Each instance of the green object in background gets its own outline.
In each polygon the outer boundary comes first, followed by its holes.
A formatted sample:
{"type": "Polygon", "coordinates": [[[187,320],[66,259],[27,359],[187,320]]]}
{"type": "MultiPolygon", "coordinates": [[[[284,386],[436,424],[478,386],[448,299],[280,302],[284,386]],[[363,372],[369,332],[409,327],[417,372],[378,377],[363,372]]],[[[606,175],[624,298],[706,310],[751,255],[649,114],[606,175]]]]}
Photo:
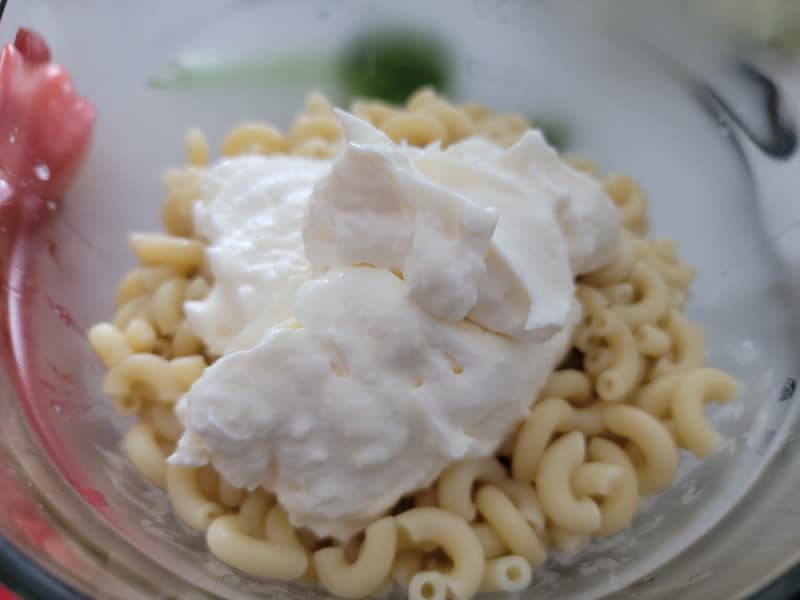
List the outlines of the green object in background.
{"type": "MultiPolygon", "coordinates": [[[[431,86],[444,96],[451,96],[453,91],[455,63],[448,46],[435,35],[410,30],[392,29],[365,33],[355,38],[336,56],[273,53],[268,55],[231,59],[212,54],[185,55],[161,68],[148,79],[150,88],[162,90],[273,87],[325,88],[337,100],[347,101],[356,98],[380,99],[395,104],[402,104],[412,92],[424,86],[431,86]]],[[[542,131],[547,141],[562,152],[570,141],[570,131],[564,121],[534,118],[530,120],[542,131]]]]}
{"type": "Polygon", "coordinates": [[[346,49],[340,61],[341,80],[348,97],[378,98],[393,103],[401,103],[413,92],[423,86],[431,86],[443,94],[447,94],[451,89],[453,69],[447,48],[435,37],[410,31],[390,30],[369,33],[354,40],[346,49]]]}
{"type": "Polygon", "coordinates": [[[362,35],[356,38],[337,56],[286,54],[273,54],[239,59],[229,59],[213,53],[186,55],[161,68],[148,79],[150,88],[165,90],[188,89],[215,89],[232,86],[247,87],[291,86],[312,87],[323,85],[339,96],[349,99],[364,97],[380,99],[396,103],[404,101],[410,93],[422,86],[430,85],[445,95],[452,90],[453,68],[447,47],[435,36],[404,30],[385,30],[362,35]]]}

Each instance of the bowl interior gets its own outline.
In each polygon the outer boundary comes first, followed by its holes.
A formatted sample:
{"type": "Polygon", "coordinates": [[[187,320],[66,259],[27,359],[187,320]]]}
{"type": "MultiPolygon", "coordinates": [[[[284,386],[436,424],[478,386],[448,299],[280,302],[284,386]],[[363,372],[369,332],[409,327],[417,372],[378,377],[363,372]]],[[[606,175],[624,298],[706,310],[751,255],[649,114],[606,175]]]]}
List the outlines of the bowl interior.
{"type": "Polygon", "coordinates": [[[800,355],[793,302],[782,284],[783,275],[756,218],[752,181],[735,144],[677,80],[622,46],[564,18],[552,3],[503,2],[376,3],[308,2],[155,2],[147,13],[129,3],[87,2],[77,7],[56,1],[12,3],[3,28],[29,23],[49,37],[57,58],[71,69],[78,89],[97,103],[99,116],[92,152],[81,177],[51,223],[32,240],[15,335],[22,360],[20,402],[50,465],[68,481],[103,522],[91,525],[111,531],[128,546],[200,588],[219,594],[310,597],[309,589],[248,579],[209,557],[202,538],[175,520],[165,496],[142,479],[120,453],[120,437],[132,421],[116,416],[99,388],[103,370],[83,338],[87,327],[112,315],[115,284],[134,261],[125,238],[130,230],[160,230],[161,172],[183,161],[182,138],[187,126],[200,126],[217,146],[225,130],[241,120],[263,119],[285,127],[311,86],[340,99],[341,93],[325,76],[310,82],[230,86],[226,89],[152,90],[147,77],[177,57],[223,51],[226,56],[264,55],[334,56],[355,33],[396,24],[434,32],[447,42],[456,60],[455,98],[562,124],[570,131],[570,150],[594,157],[602,169],[633,175],[648,191],[653,235],[676,238],[683,257],[698,268],[688,315],[705,326],[709,364],[730,371],[745,384],[739,398],[728,406],[710,408],[711,420],[725,437],[719,452],[701,464],[684,453],[679,481],[670,490],[649,500],[627,533],[596,543],[576,558],[554,558],[534,575],[537,597],[591,598],[617,590],[659,567],[709,531],[749,489],[785,434],[791,403],[778,401],[787,380],[796,376],[800,355]]]}

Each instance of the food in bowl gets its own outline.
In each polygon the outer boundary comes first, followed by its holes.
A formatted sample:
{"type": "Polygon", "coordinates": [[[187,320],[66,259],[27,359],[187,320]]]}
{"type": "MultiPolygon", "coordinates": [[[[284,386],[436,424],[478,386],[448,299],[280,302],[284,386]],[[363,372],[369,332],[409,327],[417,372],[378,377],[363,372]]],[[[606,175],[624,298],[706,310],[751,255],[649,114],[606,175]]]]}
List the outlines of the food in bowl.
{"type": "Polygon", "coordinates": [[[198,129],[187,134],[188,165],[165,174],[164,233],[131,233],[130,244],[142,264],[122,278],[115,316],[89,330],[89,341],[108,369],[102,386],[121,414],[139,417],[123,440],[128,456],[145,477],[166,491],[179,518],[205,535],[211,552],[222,561],[253,576],[311,581],[342,597],[361,598],[400,584],[412,599],[469,598],[478,592],[523,590],[550,550],[575,553],[594,537],[618,534],[633,520],[641,496],[660,492],[674,481],[682,447],[702,458],[713,452],[718,437],[703,417],[704,403],[731,401],[738,385],[727,373],[705,366],[703,329],[682,315],[693,273],[669,239],[647,240],[646,195],[631,178],[597,174],[590,160],[563,158],[519,115],[496,114],[478,104],[455,105],[424,88],[399,107],[375,101],[358,101],[345,113],[314,93],[286,135],[266,123],[242,123],[224,139],[221,159],[211,164],[209,143],[198,129]]]}

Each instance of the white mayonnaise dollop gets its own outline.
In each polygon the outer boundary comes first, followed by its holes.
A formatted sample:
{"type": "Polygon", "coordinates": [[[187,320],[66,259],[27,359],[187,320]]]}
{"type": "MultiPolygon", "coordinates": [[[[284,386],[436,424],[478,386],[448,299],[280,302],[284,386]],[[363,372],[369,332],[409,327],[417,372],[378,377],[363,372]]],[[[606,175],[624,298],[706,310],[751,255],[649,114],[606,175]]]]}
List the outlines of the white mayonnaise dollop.
{"type": "Polygon", "coordinates": [[[222,354],[181,400],[178,412],[187,429],[169,462],[187,465],[212,464],[231,485],[252,488],[262,485],[275,492],[296,526],[307,526],[320,535],[345,539],[388,510],[405,493],[427,486],[453,461],[491,454],[529,410],[541,388],[566,351],[580,310],[574,299],[574,276],[603,266],[613,255],[619,234],[616,211],[598,183],[568,167],[534,130],[507,151],[480,137],[442,148],[398,146],[363,120],[339,112],[347,144],[334,162],[285,157],[246,157],[226,160],[209,170],[205,198],[194,207],[198,230],[206,237],[214,285],[208,299],[185,305],[193,328],[213,352],[222,354]]]}

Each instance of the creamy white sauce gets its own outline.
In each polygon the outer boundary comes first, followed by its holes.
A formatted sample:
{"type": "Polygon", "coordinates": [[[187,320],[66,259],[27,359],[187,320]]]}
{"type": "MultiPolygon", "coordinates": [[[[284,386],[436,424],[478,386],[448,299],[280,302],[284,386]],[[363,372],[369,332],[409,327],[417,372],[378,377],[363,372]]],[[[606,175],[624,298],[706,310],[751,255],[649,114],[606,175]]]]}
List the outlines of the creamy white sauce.
{"type": "Polygon", "coordinates": [[[345,539],[388,510],[402,495],[430,484],[451,461],[491,454],[522,418],[567,348],[580,311],[574,299],[574,275],[600,267],[613,255],[619,231],[615,210],[598,183],[568,168],[533,130],[508,151],[477,137],[444,149],[399,147],[365,122],[339,112],[347,144],[335,162],[276,157],[230,159],[209,170],[206,198],[195,207],[197,227],[209,241],[209,256],[215,281],[208,300],[186,304],[193,327],[214,352],[222,354],[180,401],[179,414],[187,429],[169,462],[196,466],[211,461],[230,484],[251,488],[262,485],[275,492],[295,525],[345,539]]]}

